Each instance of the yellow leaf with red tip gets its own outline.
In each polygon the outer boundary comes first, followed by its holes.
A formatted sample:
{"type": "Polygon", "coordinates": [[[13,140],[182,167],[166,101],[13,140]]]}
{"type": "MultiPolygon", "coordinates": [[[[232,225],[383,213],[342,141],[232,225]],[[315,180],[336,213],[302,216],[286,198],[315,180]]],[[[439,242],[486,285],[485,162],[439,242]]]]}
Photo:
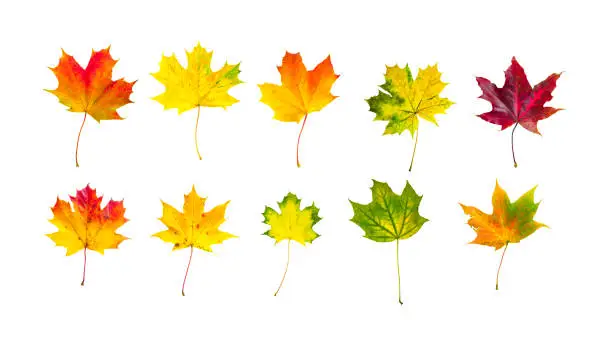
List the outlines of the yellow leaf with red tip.
{"type": "Polygon", "coordinates": [[[54,216],[50,221],[59,231],[48,235],[56,244],[67,249],[66,255],[71,255],[83,249],[90,249],[103,254],[105,249],[114,249],[127,238],[121,234],[117,234],[116,230],[128,221],[124,216],[125,212],[123,201],[115,201],[111,199],[104,208],[101,207],[102,197],[96,196],[96,190],[87,185],[84,189],[78,190],[76,196],[70,196],[71,203],[57,198],[56,204],[51,209],[54,216]]]}

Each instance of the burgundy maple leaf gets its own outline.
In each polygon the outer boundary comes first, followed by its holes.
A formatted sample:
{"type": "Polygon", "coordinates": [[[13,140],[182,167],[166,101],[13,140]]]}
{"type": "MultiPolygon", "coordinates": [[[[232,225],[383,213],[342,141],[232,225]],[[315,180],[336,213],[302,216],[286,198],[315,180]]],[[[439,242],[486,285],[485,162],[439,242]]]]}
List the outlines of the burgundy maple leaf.
{"type": "Polygon", "coordinates": [[[543,81],[532,87],[528,81],[523,69],[513,56],[511,65],[505,72],[505,82],[503,88],[499,88],[493,83],[484,77],[476,77],[477,81],[483,93],[479,98],[489,101],[492,105],[492,111],[477,116],[490,123],[500,125],[503,130],[514,124],[511,137],[512,152],[515,168],[517,165],[514,150],[514,132],[519,124],[533,133],[540,134],[537,127],[538,121],[547,118],[562,109],[550,107],[544,107],[544,104],[552,99],[552,92],[556,86],[556,82],[562,73],[553,73],[543,81]]]}

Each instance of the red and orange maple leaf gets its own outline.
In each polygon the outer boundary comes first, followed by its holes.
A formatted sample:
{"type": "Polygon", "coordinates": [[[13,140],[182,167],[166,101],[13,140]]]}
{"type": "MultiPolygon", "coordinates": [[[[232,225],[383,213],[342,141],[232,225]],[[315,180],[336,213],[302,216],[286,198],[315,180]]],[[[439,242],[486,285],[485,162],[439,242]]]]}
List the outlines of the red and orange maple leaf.
{"type": "Polygon", "coordinates": [[[76,147],[75,160],[78,168],[78,148],[81,132],[88,114],[98,122],[102,120],[118,120],[123,119],[115,110],[131,102],[129,98],[132,92],[132,88],[135,82],[127,82],[122,79],[112,81],[112,71],[117,61],[110,56],[110,47],[99,51],[92,51],[90,59],[86,68],[82,68],[73,57],[67,54],[62,49],[62,55],[57,66],[51,69],[57,78],[59,86],[53,90],[45,90],[57,96],[60,102],[67,107],[69,112],[84,112],[84,118],[78,134],[76,147]]]}

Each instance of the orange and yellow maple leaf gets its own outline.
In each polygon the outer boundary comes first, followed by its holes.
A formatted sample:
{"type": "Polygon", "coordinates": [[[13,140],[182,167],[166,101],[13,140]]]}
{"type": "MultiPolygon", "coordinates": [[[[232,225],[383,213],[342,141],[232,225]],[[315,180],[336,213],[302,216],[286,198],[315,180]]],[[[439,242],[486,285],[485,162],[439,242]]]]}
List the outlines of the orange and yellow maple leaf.
{"type": "Polygon", "coordinates": [[[157,233],[153,235],[166,242],[173,243],[173,250],[190,247],[190,255],[183,283],[182,292],[183,296],[185,295],[184,290],[186,280],[190,265],[194,247],[210,252],[212,252],[212,245],[221,243],[230,238],[237,237],[232,234],[219,230],[220,225],[225,222],[225,211],[229,201],[215,207],[208,212],[204,212],[204,207],[206,199],[199,196],[193,186],[191,192],[184,196],[184,201],[183,214],[170,205],[162,201],[163,210],[162,217],[158,219],[169,229],[157,233]]]}
{"type": "Polygon", "coordinates": [[[275,119],[285,122],[294,122],[298,123],[304,119],[298,138],[296,150],[296,158],[297,166],[300,167],[299,156],[299,143],[304,126],[309,113],[319,111],[338,97],[331,94],[331,88],[339,76],[335,73],[329,56],[312,70],[307,71],[299,53],[293,54],[287,52],[283,58],[282,65],[277,67],[281,77],[281,85],[266,83],[259,85],[262,94],[261,102],[273,109],[275,119]]]}
{"type": "Polygon", "coordinates": [[[110,56],[110,47],[99,51],[92,51],[90,59],[86,68],[82,68],[73,57],[67,54],[62,49],[62,55],[57,66],[51,69],[57,78],[58,82],[58,88],[51,90],[45,89],[59,98],[60,103],[68,107],[68,111],[75,112],[84,112],[84,118],[77,139],[75,158],[77,167],[79,166],[78,159],[78,146],[81,132],[88,114],[98,122],[105,120],[117,120],[123,118],[117,113],[117,109],[131,102],[129,98],[132,92],[132,88],[135,82],[127,82],[123,79],[112,81],[112,71],[117,61],[110,56]]]}
{"type": "Polygon", "coordinates": [[[84,264],[82,286],[85,282],[86,254],[88,249],[104,254],[104,249],[114,249],[127,238],[121,234],[117,234],[116,230],[128,221],[124,216],[125,212],[123,201],[115,201],[111,199],[104,208],[101,207],[102,197],[96,196],[96,190],[87,185],[84,189],[78,190],[76,196],[69,196],[72,204],[58,198],[55,204],[51,209],[54,216],[50,221],[59,231],[46,235],[58,245],[67,248],[66,256],[71,255],[83,249],[84,253],[84,264]]]}

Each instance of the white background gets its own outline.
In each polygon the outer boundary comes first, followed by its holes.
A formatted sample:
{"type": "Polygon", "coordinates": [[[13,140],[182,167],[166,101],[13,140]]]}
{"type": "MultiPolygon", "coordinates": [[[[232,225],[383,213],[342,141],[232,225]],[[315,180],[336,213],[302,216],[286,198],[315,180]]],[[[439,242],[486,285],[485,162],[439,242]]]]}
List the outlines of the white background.
{"type": "Polygon", "coordinates": [[[609,9],[599,2],[525,1],[371,1],[367,3],[331,1],[256,1],[136,2],[28,1],[4,3],[0,12],[2,39],[1,63],[0,183],[0,336],[318,336],[494,336],[611,335],[609,323],[612,279],[609,244],[612,229],[608,215],[611,182],[608,146],[610,71],[609,9]],[[195,109],[180,116],[150,99],[165,89],[149,74],[157,71],[162,54],[183,56],[199,41],[214,52],[213,66],[241,61],[243,83],[230,91],[241,102],[227,109],[202,109],[199,138],[203,161],[197,161],[193,140],[195,109]],[[413,70],[437,62],[447,86],[442,95],[457,103],[438,119],[440,127],[422,121],[414,171],[407,172],[413,143],[409,134],[382,137],[385,122],[375,122],[364,99],[376,94],[387,64],[409,64],[413,70]],[[46,89],[55,89],[57,81],[48,67],[56,66],[63,48],[85,66],[91,52],[109,46],[117,62],[113,77],[136,81],[131,104],[119,109],[124,121],[86,122],[80,149],[81,169],[74,168],[74,147],[82,115],[68,112],[46,89]],[[131,238],[114,251],[89,254],[87,286],[81,288],[82,254],[69,257],[43,234],[55,231],[48,221],[57,195],[64,199],[89,183],[106,198],[124,199],[129,221],[119,232],[131,238]],[[480,96],[474,76],[484,76],[501,85],[512,56],[517,56],[533,85],[554,72],[564,71],[550,105],[566,109],[540,123],[541,137],[519,128],[516,133],[517,169],[512,167],[509,130],[503,132],[474,116],[491,108],[480,96]],[[309,118],[302,139],[302,169],[295,168],[294,153],[299,124],[273,121],[271,109],[261,103],[257,84],[280,81],[276,68],[285,52],[301,52],[309,70],[330,54],[339,78],[332,92],[340,98],[309,118]],[[396,301],[395,244],[370,242],[353,222],[349,200],[369,203],[371,179],[387,182],[399,193],[407,178],[423,198],[420,213],[431,220],[413,237],[400,243],[404,306],[396,301]],[[543,200],[535,219],[551,226],[508,248],[498,291],[493,287],[501,251],[466,243],[474,238],[458,201],[490,212],[490,198],[497,178],[513,200],[537,184],[536,199],[543,200]],[[179,295],[189,250],[171,252],[171,245],[149,236],[162,229],[160,198],[178,208],[193,184],[212,206],[231,199],[223,229],[240,236],[216,247],[214,253],[195,252],[185,298],[179,295]],[[272,296],[284,269],[287,242],[275,246],[270,238],[261,235],[266,229],[261,213],[290,190],[309,204],[315,200],[323,219],[314,228],[322,236],[305,248],[294,246],[289,273],[278,298],[272,296]]]}

